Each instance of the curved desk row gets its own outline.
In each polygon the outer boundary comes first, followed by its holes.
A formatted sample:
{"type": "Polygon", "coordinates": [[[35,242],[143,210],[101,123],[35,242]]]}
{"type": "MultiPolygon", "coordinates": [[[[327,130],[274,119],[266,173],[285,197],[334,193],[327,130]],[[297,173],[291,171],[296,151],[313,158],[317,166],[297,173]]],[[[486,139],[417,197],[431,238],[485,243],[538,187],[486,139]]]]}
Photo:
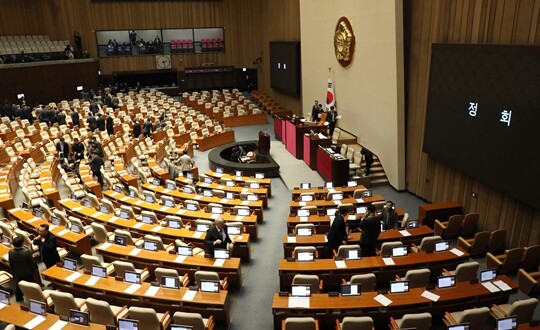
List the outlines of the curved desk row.
{"type": "Polygon", "coordinates": [[[368,188],[362,185],[358,185],[353,187],[343,186],[335,187],[330,189],[322,187],[313,187],[309,189],[302,189],[295,187],[291,192],[293,200],[299,198],[301,194],[306,193],[312,193],[319,196],[326,197],[329,192],[342,192],[344,196],[348,197],[352,196],[355,190],[363,190],[368,188]]]}
{"type": "Polygon", "coordinates": [[[230,174],[222,173],[218,173],[210,170],[210,171],[205,172],[205,175],[217,179],[226,179],[231,180],[239,184],[239,183],[244,184],[247,182],[255,182],[259,183],[262,187],[264,187],[268,188],[268,197],[271,197],[271,179],[269,178],[258,179],[253,177],[244,177],[246,176],[238,177],[230,174]]]}
{"type": "Polygon", "coordinates": [[[315,206],[320,209],[335,208],[342,204],[352,204],[356,206],[361,205],[369,204],[375,202],[383,201],[386,199],[380,195],[373,195],[372,197],[368,197],[357,199],[351,197],[342,199],[338,201],[328,200],[315,200],[311,202],[307,202],[291,201],[290,204],[290,208],[291,212],[295,212],[302,207],[307,206],[315,206]]]}

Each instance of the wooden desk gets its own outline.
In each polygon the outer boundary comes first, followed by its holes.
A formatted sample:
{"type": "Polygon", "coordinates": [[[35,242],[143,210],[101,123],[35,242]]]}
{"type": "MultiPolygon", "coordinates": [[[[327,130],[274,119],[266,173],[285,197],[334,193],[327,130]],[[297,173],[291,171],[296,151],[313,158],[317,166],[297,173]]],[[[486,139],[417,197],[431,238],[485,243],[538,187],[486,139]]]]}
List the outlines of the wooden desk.
{"type": "Polygon", "coordinates": [[[274,329],[281,329],[281,323],[283,319],[293,316],[310,316],[319,320],[321,329],[329,329],[335,327],[335,320],[349,315],[360,316],[371,316],[377,324],[386,325],[390,316],[399,318],[408,313],[430,312],[434,319],[441,318],[445,311],[456,311],[474,307],[489,306],[494,303],[507,303],[510,295],[517,292],[517,285],[505,275],[497,277],[510,286],[511,290],[492,293],[480,283],[458,282],[456,287],[450,288],[428,290],[441,297],[435,302],[423,297],[424,288],[412,288],[408,293],[394,294],[387,293],[383,295],[393,301],[386,308],[373,298],[379,294],[375,292],[362,292],[361,296],[345,297],[341,296],[331,297],[326,294],[313,294],[309,299],[309,308],[295,308],[289,307],[289,297],[281,297],[276,293],[273,298],[272,311],[274,318],[274,329]]]}
{"type": "MultiPolygon", "coordinates": [[[[24,328],[25,325],[36,317],[36,315],[28,311],[24,311],[20,309],[20,305],[16,304],[11,304],[0,309],[0,319],[4,322],[9,323],[21,328],[24,328]]],[[[58,315],[47,313],[44,318],[44,321],[32,329],[39,330],[47,330],[52,328],[60,319],[58,315]]],[[[105,329],[104,325],[94,323],[90,323],[89,326],[82,326],[68,323],[61,329],[70,330],[82,330],[80,329],[98,330],[105,329]]]]}
{"type": "Polygon", "coordinates": [[[233,258],[226,260],[222,267],[215,265],[215,259],[211,258],[205,258],[203,254],[193,256],[184,258],[175,254],[171,254],[164,251],[150,251],[137,249],[133,246],[125,246],[105,243],[96,247],[96,251],[103,256],[106,261],[111,262],[115,260],[124,260],[132,263],[138,268],[148,268],[152,276],[156,267],[162,267],[176,269],[180,275],[188,273],[190,277],[190,281],[191,285],[195,285],[194,274],[197,270],[212,271],[219,273],[221,280],[228,276],[229,285],[239,288],[241,284],[241,270],[239,258],[233,258]],[[132,255],[138,251],[137,255],[132,255]]]}
{"type": "Polygon", "coordinates": [[[27,231],[37,235],[40,224],[49,224],[50,231],[54,234],[57,240],[58,244],[68,250],[77,254],[92,254],[91,243],[90,238],[87,234],[83,233],[78,234],[73,232],[62,226],[57,226],[50,224],[48,220],[35,217],[32,213],[19,208],[16,208],[8,210],[9,219],[16,220],[20,227],[27,231]]]}
{"type": "Polygon", "coordinates": [[[320,147],[316,151],[317,153],[317,172],[327,181],[333,181],[336,186],[346,185],[347,181],[349,177],[349,166],[350,160],[339,155],[339,153],[334,154],[335,156],[330,155],[324,148],[320,147]]]}
{"type": "Polygon", "coordinates": [[[299,274],[316,274],[324,281],[326,290],[338,290],[343,278],[348,279],[354,274],[377,273],[377,284],[379,288],[387,287],[389,282],[395,279],[395,275],[404,276],[407,270],[419,268],[429,268],[434,279],[439,274],[443,268],[449,269],[453,269],[459,264],[470,259],[470,255],[468,253],[458,256],[449,251],[434,253],[410,253],[406,256],[393,258],[395,265],[386,265],[382,257],[378,256],[374,257],[366,257],[359,260],[351,260],[345,261],[347,268],[338,268],[333,259],[316,259],[310,262],[287,261],[286,259],[282,259],[279,264],[280,288],[281,291],[289,291],[294,275],[299,274]]]}
{"type": "Polygon", "coordinates": [[[223,117],[223,122],[226,127],[233,127],[250,125],[261,124],[267,124],[267,113],[261,113],[259,114],[251,114],[239,116],[235,116],[223,117]]]}
{"type": "Polygon", "coordinates": [[[300,122],[299,118],[296,122],[285,120],[285,141],[286,149],[294,156],[298,159],[302,159],[304,151],[303,137],[305,133],[312,131],[326,133],[328,128],[322,123],[325,121],[318,122],[311,125],[306,125],[300,122]]]}
{"type": "Polygon", "coordinates": [[[149,282],[142,282],[139,288],[132,294],[124,292],[131,284],[116,280],[112,277],[103,278],[99,279],[95,285],[86,285],[86,282],[90,279],[91,275],[83,274],[74,281],[69,281],[65,279],[74,272],[54,266],[42,272],[43,277],[52,283],[54,289],[60,289],[60,291],[72,293],[75,297],[92,297],[101,300],[105,300],[111,304],[121,306],[125,305],[132,306],[148,307],[153,308],[158,312],[163,312],[168,311],[172,314],[177,311],[194,312],[201,313],[205,318],[213,314],[217,322],[227,326],[229,319],[230,308],[227,290],[217,293],[209,293],[197,292],[193,300],[184,300],[183,297],[188,288],[172,289],[166,289],[160,288],[154,296],[150,296],[144,295],[151,286],[149,282]]]}
{"type": "MultiPolygon", "coordinates": [[[[78,202],[67,199],[59,202],[65,208],[67,213],[78,217],[87,224],[91,224],[94,221],[101,223],[110,231],[117,229],[122,229],[127,230],[136,237],[148,234],[160,236],[165,244],[173,243],[177,238],[187,242],[192,243],[196,246],[204,249],[204,239],[206,234],[190,230],[186,228],[176,229],[161,226],[156,224],[152,225],[139,223],[134,219],[123,219],[110,214],[102,213],[94,209],[85,207],[78,202]]],[[[232,256],[248,260],[250,259],[250,236],[247,232],[242,234],[231,237],[235,244],[232,256]]],[[[187,211],[181,214],[183,218],[187,213],[199,214],[195,211],[187,211]]]]}
{"type": "Polygon", "coordinates": [[[218,134],[214,134],[207,137],[201,138],[197,138],[197,142],[199,146],[199,151],[203,151],[211,149],[215,147],[234,142],[235,138],[234,131],[230,130],[218,134]]]}
{"type": "Polygon", "coordinates": [[[420,224],[424,224],[429,226],[433,228],[435,218],[441,221],[447,221],[450,216],[456,214],[463,214],[463,209],[461,204],[457,202],[440,202],[442,203],[427,204],[423,204],[419,206],[418,217],[420,224]]]}
{"type": "Polygon", "coordinates": [[[137,178],[132,176],[125,168],[122,159],[115,159],[113,162],[114,170],[116,173],[118,178],[122,181],[124,185],[132,186],[136,188],[138,188],[138,182],[137,178]]]}
{"type": "Polygon", "coordinates": [[[227,179],[243,185],[247,182],[255,182],[259,183],[261,187],[266,187],[268,190],[268,197],[271,197],[271,179],[269,178],[258,179],[253,177],[247,177],[243,176],[241,177],[237,177],[233,175],[225,173],[219,173],[212,171],[207,171],[204,175],[218,179],[227,179]]]}
{"type": "Polygon", "coordinates": [[[323,200],[315,200],[311,202],[306,202],[290,201],[290,207],[291,213],[296,213],[297,210],[304,206],[315,206],[320,209],[337,208],[341,204],[352,204],[356,206],[363,205],[371,203],[385,200],[384,196],[378,195],[374,195],[371,197],[367,197],[360,199],[356,199],[351,197],[347,198],[343,198],[341,201],[323,200]]]}
{"type": "Polygon", "coordinates": [[[321,139],[317,134],[313,135],[303,135],[303,147],[304,151],[303,158],[304,162],[313,170],[317,170],[317,150],[319,146],[328,147],[332,145],[332,138],[325,138],[321,139]]]}
{"type": "MultiPolygon", "coordinates": [[[[232,192],[238,195],[241,193],[249,193],[256,194],[263,204],[263,208],[266,209],[268,208],[268,189],[264,187],[258,188],[258,189],[246,187],[236,186],[225,186],[218,183],[207,183],[200,181],[196,182],[196,186],[205,189],[210,189],[208,190],[217,189],[222,190],[226,192],[232,192]]],[[[179,183],[184,183],[186,181],[194,181],[186,178],[180,177],[175,181],[179,183]]]]}
{"type": "MultiPolygon", "coordinates": [[[[102,189],[97,180],[94,179],[93,174],[89,166],[89,165],[84,164],[85,160],[83,160],[79,166],[79,172],[81,179],[82,182],[87,189],[99,199],[103,197],[102,193],[102,189]]],[[[59,198],[55,201],[57,202],[60,198],[59,198]]]]}
{"type": "Polygon", "coordinates": [[[327,194],[331,191],[343,192],[344,197],[352,197],[355,190],[359,190],[368,189],[362,185],[358,185],[353,187],[342,186],[338,186],[331,189],[320,187],[313,187],[310,189],[302,189],[295,187],[291,192],[293,199],[298,199],[301,193],[313,193],[317,196],[319,196],[322,198],[326,198],[327,194]]]}
{"type": "MultiPolygon", "coordinates": [[[[286,234],[283,239],[284,254],[284,258],[290,257],[295,247],[300,246],[314,246],[316,247],[321,258],[324,256],[329,257],[327,254],[327,241],[326,232],[322,232],[318,230],[318,233],[311,236],[296,236],[290,237],[286,234]]],[[[411,236],[404,236],[397,230],[393,229],[380,233],[378,240],[378,246],[382,245],[382,243],[392,241],[400,241],[405,245],[410,245],[411,243],[418,244],[423,237],[433,236],[433,230],[426,226],[421,226],[421,227],[406,230],[411,236]]],[[[349,234],[349,244],[358,244],[361,236],[361,232],[356,232],[349,234]]]]}

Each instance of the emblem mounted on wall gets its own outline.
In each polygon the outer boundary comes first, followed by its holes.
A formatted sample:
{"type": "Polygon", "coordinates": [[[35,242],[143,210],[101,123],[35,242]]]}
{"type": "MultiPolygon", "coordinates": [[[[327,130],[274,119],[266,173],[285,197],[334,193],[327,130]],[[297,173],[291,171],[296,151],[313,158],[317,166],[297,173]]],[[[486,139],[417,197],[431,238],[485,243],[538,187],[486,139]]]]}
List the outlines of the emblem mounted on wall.
{"type": "Polygon", "coordinates": [[[338,21],[335,29],[334,36],[334,46],[336,58],[342,67],[349,67],[352,63],[354,55],[355,49],[355,38],[350,21],[346,17],[342,16],[338,21]]]}

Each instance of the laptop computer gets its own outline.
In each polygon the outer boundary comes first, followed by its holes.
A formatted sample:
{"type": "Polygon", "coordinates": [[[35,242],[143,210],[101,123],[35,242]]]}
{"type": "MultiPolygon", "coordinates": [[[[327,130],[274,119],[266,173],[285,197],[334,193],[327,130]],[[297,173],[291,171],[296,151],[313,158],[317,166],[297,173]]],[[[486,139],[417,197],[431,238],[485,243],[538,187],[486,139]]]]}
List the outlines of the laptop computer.
{"type": "Polygon", "coordinates": [[[409,291],[409,282],[407,281],[391,281],[390,284],[390,293],[394,294],[395,293],[404,293],[409,291]]]}
{"type": "Polygon", "coordinates": [[[439,276],[437,279],[437,288],[439,289],[455,287],[456,283],[456,279],[455,276],[439,276]]]}
{"type": "Polygon", "coordinates": [[[185,204],[187,210],[194,211],[198,210],[197,209],[197,205],[196,204],[192,204],[188,203],[190,204],[185,204]]]}
{"type": "Polygon", "coordinates": [[[342,284],[341,287],[341,295],[344,296],[357,296],[361,295],[361,284],[342,284]]]}
{"type": "Polygon", "coordinates": [[[496,277],[497,276],[496,269],[486,269],[488,270],[481,271],[480,274],[480,282],[486,282],[494,280],[496,277]]]}
{"type": "Polygon", "coordinates": [[[228,235],[241,235],[241,228],[236,226],[227,226],[226,229],[228,235]]]}
{"type": "Polygon", "coordinates": [[[210,227],[206,224],[200,223],[198,223],[196,227],[196,231],[199,232],[206,232],[209,228],[210,227]]]}
{"type": "Polygon", "coordinates": [[[176,190],[177,188],[176,184],[172,183],[167,183],[167,184],[166,188],[170,190],[176,190]]]}
{"type": "Polygon", "coordinates": [[[418,220],[408,220],[406,223],[405,227],[408,229],[419,228],[419,224],[418,220]]]}
{"type": "Polygon", "coordinates": [[[298,237],[299,236],[312,236],[312,228],[308,228],[310,227],[306,228],[298,228],[296,233],[298,237]]]}
{"type": "Polygon", "coordinates": [[[102,205],[104,204],[100,205],[99,210],[100,212],[108,214],[109,212],[110,214],[110,210],[108,205],[102,205]]]}
{"type": "Polygon", "coordinates": [[[204,183],[208,183],[209,184],[213,183],[213,181],[211,177],[204,177],[204,183]]]}
{"type": "Polygon", "coordinates": [[[405,246],[401,247],[394,247],[392,250],[392,257],[398,257],[407,256],[408,252],[407,247],[405,246]]]}
{"type": "Polygon", "coordinates": [[[362,198],[371,197],[373,196],[373,193],[371,189],[368,189],[362,192],[362,198]]]}
{"type": "Polygon", "coordinates": [[[223,207],[219,206],[212,206],[211,209],[211,213],[214,214],[223,214],[224,212],[224,211],[223,207]]]}
{"type": "Polygon", "coordinates": [[[324,188],[329,189],[333,188],[334,186],[333,182],[325,182],[324,184],[324,188]]]}
{"type": "Polygon", "coordinates": [[[69,318],[69,322],[75,324],[79,325],[88,326],[89,324],[89,314],[90,313],[72,309],[70,311],[69,318]]]}
{"type": "Polygon", "coordinates": [[[332,196],[332,200],[334,201],[338,201],[343,199],[343,194],[341,193],[336,193],[338,194],[333,194],[332,196]]]}
{"type": "Polygon", "coordinates": [[[139,321],[137,320],[127,319],[119,318],[118,321],[118,330],[139,330],[139,321]]]}
{"type": "Polygon", "coordinates": [[[193,254],[193,247],[189,246],[179,246],[178,245],[177,250],[178,255],[188,256],[192,256],[193,254]]]}
{"type": "Polygon", "coordinates": [[[459,324],[451,325],[448,326],[448,330],[469,330],[470,326],[470,324],[468,323],[463,323],[459,324]]]}
{"type": "Polygon", "coordinates": [[[299,209],[297,212],[297,216],[300,217],[308,217],[310,214],[310,210],[306,209],[299,209]]]}
{"type": "Polygon", "coordinates": [[[220,286],[219,281],[207,280],[201,280],[200,283],[200,288],[201,292],[207,292],[214,293],[218,293],[220,289],[220,286]]]}
{"type": "Polygon", "coordinates": [[[229,187],[234,187],[236,185],[234,181],[230,180],[227,180],[226,182],[226,186],[229,187]]]}
{"type": "Polygon", "coordinates": [[[311,288],[309,285],[297,284],[293,284],[291,287],[291,296],[296,297],[310,297],[311,295],[311,288]]]}
{"type": "Polygon", "coordinates": [[[143,245],[143,249],[145,250],[152,251],[158,251],[158,247],[157,243],[158,242],[150,241],[145,240],[143,245]]]}
{"type": "Polygon", "coordinates": [[[130,219],[130,213],[124,210],[121,210],[119,216],[120,218],[125,219],[130,219]]]}
{"type": "Polygon", "coordinates": [[[75,233],[80,234],[82,231],[82,229],[80,225],[73,223],[71,223],[70,226],[70,231],[74,232],[75,233]]]}
{"type": "Polygon", "coordinates": [[[192,188],[193,187],[189,187],[187,186],[183,188],[183,192],[189,194],[194,193],[194,192],[192,188]]]}
{"type": "Polygon", "coordinates": [[[180,221],[176,220],[168,220],[167,227],[174,229],[178,229],[182,228],[182,225],[180,221]]]}
{"type": "Polygon", "coordinates": [[[255,178],[258,179],[264,179],[265,176],[264,173],[255,173],[255,178]]]}
{"type": "Polygon", "coordinates": [[[145,201],[149,203],[154,203],[155,201],[154,197],[150,195],[145,195],[145,201]]]}
{"type": "Polygon", "coordinates": [[[83,199],[82,202],[83,206],[87,207],[91,207],[91,204],[89,200],[87,199],[83,199]]]}
{"type": "Polygon", "coordinates": [[[223,174],[224,172],[223,168],[219,167],[216,167],[216,171],[215,172],[219,174],[223,174]]]}
{"type": "Polygon", "coordinates": [[[239,208],[238,210],[237,208],[237,215],[242,216],[249,216],[250,214],[250,210],[248,209],[243,208],[239,208]]]}
{"type": "Polygon", "coordinates": [[[73,271],[75,271],[78,269],[77,262],[76,260],[68,258],[64,258],[63,261],[63,268],[73,271]]]}
{"type": "Polygon", "coordinates": [[[43,216],[43,210],[39,208],[35,208],[32,213],[33,213],[34,216],[38,218],[42,218],[43,216]]]}
{"type": "Polygon", "coordinates": [[[107,270],[105,267],[97,265],[92,265],[92,269],[91,273],[93,277],[94,276],[102,278],[106,278],[107,276],[107,270]]]}
{"type": "Polygon", "coordinates": [[[177,325],[173,324],[170,326],[170,330],[193,330],[193,328],[192,326],[184,325],[177,325]]]}
{"type": "Polygon", "coordinates": [[[254,194],[248,194],[247,197],[247,201],[258,201],[258,195],[254,194]]]}
{"type": "Polygon", "coordinates": [[[242,177],[243,175],[243,171],[237,170],[235,172],[235,176],[238,177],[242,177]]]}
{"type": "Polygon", "coordinates": [[[448,241],[440,241],[435,243],[435,252],[440,252],[449,250],[449,248],[450,246],[448,241]]]}
{"type": "Polygon", "coordinates": [[[302,195],[300,199],[302,203],[303,202],[312,202],[314,200],[314,196],[312,195],[302,195]]]}
{"type": "Polygon", "coordinates": [[[124,280],[126,283],[135,284],[141,284],[141,274],[138,273],[133,271],[125,271],[124,274],[124,280]]]}
{"type": "Polygon", "coordinates": [[[210,197],[214,196],[213,195],[212,191],[207,189],[205,190],[203,190],[203,196],[210,197]]]}
{"type": "Polygon", "coordinates": [[[130,188],[128,196],[132,198],[135,198],[136,196],[135,191],[131,189],[130,188]]]}
{"type": "Polygon", "coordinates": [[[496,330],[513,330],[518,329],[517,316],[510,316],[508,317],[500,318],[496,320],[496,330]]]}
{"type": "Polygon", "coordinates": [[[160,179],[157,178],[153,178],[152,183],[153,185],[158,186],[161,184],[160,179]]]}
{"type": "Polygon", "coordinates": [[[164,203],[164,206],[169,207],[175,207],[175,204],[173,200],[166,199],[164,203]]]}
{"type": "Polygon", "coordinates": [[[363,206],[359,206],[357,207],[356,208],[356,214],[363,214],[367,213],[367,207],[363,206]]]}
{"type": "Polygon", "coordinates": [[[214,258],[219,259],[230,259],[230,251],[226,249],[214,249],[214,258]]]}
{"type": "Polygon", "coordinates": [[[142,215],[141,218],[141,222],[147,224],[152,224],[154,223],[153,218],[152,216],[146,215],[142,215]]]}
{"type": "Polygon", "coordinates": [[[330,208],[326,209],[326,212],[327,216],[335,216],[337,211],[337,209],[335,208],[330,208]]]}
{"type": "Polygon", "coordinates": [[[46,309],[47,307],[45,303],[30,299],[29,302],[29,311],[34,314],[44,316],[46,315],[46,309]]]}
{"type": "Polygon", "coordinates": [[[311,189],[311,183],[300,183],[300,189],[307,190],[307,189],[311,189]]]}
{"type": "Polygon", "coordinates": [[[361,249],[351,249],[345,251],[345,260],[360,260],[361,258],[361,249]]]}
{"type": "Polygon", "coordinates": [[[6,291],[2,290],[0,290],[0,303],[5,305],[9,305],[10,303],[10,293],[6,291]]]}
{"type": "Polygon", "coordinates": [[[347,182],[347,187],[356,187],[357,185],[357,181],[353,180],[347,182]]]}
{"type": "Polygon", "coordinates": [[[161,281],[161,285],[163,288],[174,289],[178,289],[179,287],[179,279],[178,277],[166,276],[162,276],[161,281]]]}
{"type": "Polygon", "coordinates": [[[226,192],[225,194],[225,198],[228,199],[235,199],[235,195],[234,192],[226,192]]]}
{"type": "Polygon", "coordinates": [[[127,237],[123,235],[119,235],[115,234],[114,239],[114,243],[118,245],[126,246],[127,244],[127,237]]]}
{"type": "Polygon", "coordinates": [[[122,191],[122,186],[118,185],[115,185],[114,187],[114,191],[117,193],[121,193],[122,191]]]}
{"type": "Polygon", "coordinates": [[[260,188],[260,184],[256,182],[250,182],[249,184],[249,188],[254,189],[258,189],[260,188]]]}
{"type": "Polygon", "coordinates": [[[314,259],[314,253],[312,252],[298,252],[297,255],[297,261],[313,261],[314,259]]]}
{"type": "Polygon", "coordinates": [[[2,244],[7,247],[10,247],[12,242],[11,238],[5,235],[3,235],[2,238],[2,244]]]}

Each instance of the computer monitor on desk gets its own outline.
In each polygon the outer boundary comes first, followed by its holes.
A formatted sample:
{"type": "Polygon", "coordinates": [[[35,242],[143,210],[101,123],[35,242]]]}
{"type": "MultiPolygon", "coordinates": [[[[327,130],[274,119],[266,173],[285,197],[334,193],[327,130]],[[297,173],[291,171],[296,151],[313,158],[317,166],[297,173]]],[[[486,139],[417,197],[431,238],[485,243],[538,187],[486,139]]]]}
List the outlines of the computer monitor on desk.
{"type": "Polygon", "coordinates": [[[486,269],[488,270],[481,271],[480,274],[480,281],[482,282],[486,282],[494,280],[496,277],[497,276],[496,269],[486,269]]]}
{"type": "Polygon", "coordinates": [[[152,251],[158,251],[158,247],[157,242],[153,241],[151,241],[145,240],[143,245],[143,249],[145,250],[152,251]]]}
{"type": "Polygon", "coordinates": [[[106,278],[107,276],[107,270],[105,267],[97,265],[92,265],[92,269],[91,273],[93,277],[94,276],[102,278],[106,278]]]}
{"type": "Polygon", "coordinates": [[[450,246],[448,241],[440,241],[435,243],[435,252],[439,252],[446,251],[448,250],[450,246]]]}
{"type": "Polygon", "coordinates": [[[460,324],[450,325],[448,326],[448,330],[470,330],[470,324],[468,323],[462,323],[460,324]]]}
{"type": "Polygon", "coordinates": [[[193,247],[189,246],[178,246],[177,249],[178,255],[188,256],[192,256],[193,254],[193,247]]]}
{"type": "Polygon", "coordinates": [[[230,251],[226,249],[214,249],[214,258],[219,259],[230,259],[230,251]]]}
{"type": "Polygon", "coordinates": [[[305,190],[311,189],[311,183],[300,183],[300,189],[305,190]]]}
{"type": "Polygon", "coordinates": [[[311,288],[309,285],[297,284],[293,284],[291,287],[291,296],[296,297],[310,297],[311,295],[311,288]]]}
{"type": "Polygon", "coordinates": [[[134,271],[125,271],[124,274],[124,280],[126,283],[135,284],[141,284],[141,274],[138,273],[134,271]]]}
{"type": "Polygon", "coordinates": [[[89,324],[89,314],[90,313],[72,309],[70,311],[69,318],[69,322],[75,324],[84,326],[88,326],[89,324]]]}
{"type": "Polygon", "coordinates": [[[77,261],[73,259],[65,258],[63,260],[63,268],[73,271],[76,271],[77,269],[77,261]]]}
{"type": "Polygon", "coordinates": [[[110,210],[108,205],[106,205],[102,204],[101,206],[100,204],[99,211],[106,214],[110,213],[110,210]]]}
{"type": "Polygon", "coordinates": [[[44,316],[46,315],[46,304],[42,302],[30,299],[29,304],[29,311],[34,314],[44,316]]]}
{"type": "Polygon", "coordinates": [[[310,210],[306,209],[299,209],[297,212],[297,216],[300,217],[308,217],[310,214],[310,210]]]}
{"type": "Polygon", "coordinates": [[[437,288],[439,289],[455,287],[456,283],[456,279],[455,276],[439,276],[437,279],[437,288]]]}
{"type": "Polygon", "coordinates": [[[361,249],[349,249],[345,251],[345,260],[360,260],[361,258],[361,249]]]}
{"type": "Polygon", "coordinates": [[[166,199],[164,203],[164,206],[169,207],[175,207],[175,204],[173,200],[166,199]]]}
{"type": "Polygon", "coordinates": [[[198,223],[196,227],[196,231],[199,232],[205,232],[210,228],[209,225],[202,223],[198,223]]]}
{"type": "Polygon", "coordinates": [[[304,228],[298,228],[297,231],[297,236],[312,236],[312,228],[306,227],[304,228]]]}
{"type": "Polygon", "coordinates": [[[334,186],[333,182],[325,182],[324,185],[325,188],[328,189],[334,188],[334,186]]]}
{"type": "Polygon", "coordinates": [[[166,276],[162,276],[161,281],[161,285],[163,288],[174,289],[178,289],[179,287],[179,279],[178,277],[166,276]]]}
{"type": "Polygon", "coordinates": [[[341,295],[344,296],[357,296],[361,295],[361,284],[342,284],[341,287],[341,295]]]}
{"type": "Polygon", "coordinates": [[[496,330],[513,330],[518,329],[517,316],[510,316],[508,317],[500,318],[496,320],[496,330]]]}
{"type": "Polygon", "coordinates": [[[332,200],[334,201],[338,201],[343,199],[343,194],[341,193],[336,193],[338,194],[333,194],[332,196],[332,200]]]}
{"type": "Polygon", "coordinates": [[[200,283],[200,288],[201,292],[219,293],[219,287],[220,286],[219,281],[207,280],[201,280],[200,283]]]}
{"type": "Polygon", "coordinates": [[[6,291],[2,290],[0,290],[0,303],[5,305],[9,305],[10,303],[10,293],[6,291]]]}
{"type": "Polygon", "coordinates": [[[314,261],[314,253],[312,252],[299,252],[295,255],[297,255],[297,261],[305,262],[314,261]]]}
{"type": "Polygon", "coordinates": [[[391,281],[390,284],[390,293],[394,294],[397,293],[404,293],[409,291],[409,282],[407,281],[391,281]]]}
{"type": "Polygon", "coordinates": [[[130,319],[125,319],[119,318],[118,321],[118,330],[139,330],[139,321],[130,319]]]}
{"type": "Polygon", "coordinates": [[[408,252],[407,247],[405,246],[401,247],[394,247],[392,250],[392,257],[398,257],[407,256],[408,252]]]}
{"type": "Polygon", "coordinates": [[[192,326],[184,325],[174,325],[174,324],[170,326],[170,330],[193,330],[193,328],[192,326]]]}

